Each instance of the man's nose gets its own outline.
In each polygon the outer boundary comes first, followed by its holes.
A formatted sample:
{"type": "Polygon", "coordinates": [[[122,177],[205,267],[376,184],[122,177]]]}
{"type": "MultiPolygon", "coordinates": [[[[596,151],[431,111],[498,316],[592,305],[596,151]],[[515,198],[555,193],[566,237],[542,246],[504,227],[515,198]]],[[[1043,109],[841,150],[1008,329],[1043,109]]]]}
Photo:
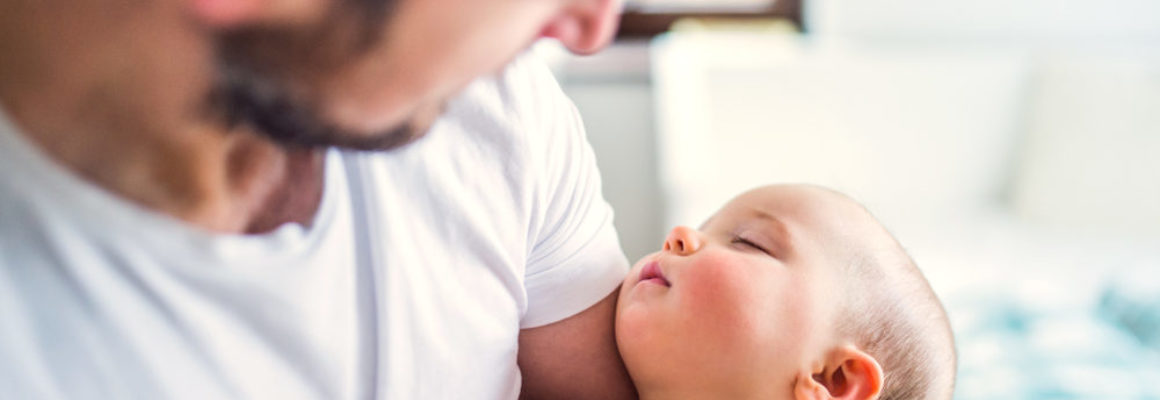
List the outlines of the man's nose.
{"type": "Polygon", "coordinates": [[[666,239],[663,248],[664,251],[671,252],[683,256],[691,255],[700,250],[703,243],[697,231],[691,228],[683,226],[677,226],[671,230],[666,239]]]}

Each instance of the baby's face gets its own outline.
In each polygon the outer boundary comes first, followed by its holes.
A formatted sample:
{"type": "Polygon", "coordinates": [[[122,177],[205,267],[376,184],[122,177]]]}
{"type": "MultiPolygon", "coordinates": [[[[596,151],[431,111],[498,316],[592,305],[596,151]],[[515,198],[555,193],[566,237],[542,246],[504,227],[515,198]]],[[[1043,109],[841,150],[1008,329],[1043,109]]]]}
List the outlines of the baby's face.
{"type": "Polygon", "coordinates": [[[642,258],[631,270],[620,291],[616,321],[617,342],[625,362],[642,395],[670,393],[684,397],[698,394],[720,398],[790,398],[794,378],[803,368],[804,353],[817,346],[831,330],[830,315],[835,311],[834,278],[829,254],[839,248],[866,223],[851,201],[820,189],[797,186],[771,186],[748,192],[731,201],[698,230],[682,227],[672,230],[662,250],[642,258]]]}

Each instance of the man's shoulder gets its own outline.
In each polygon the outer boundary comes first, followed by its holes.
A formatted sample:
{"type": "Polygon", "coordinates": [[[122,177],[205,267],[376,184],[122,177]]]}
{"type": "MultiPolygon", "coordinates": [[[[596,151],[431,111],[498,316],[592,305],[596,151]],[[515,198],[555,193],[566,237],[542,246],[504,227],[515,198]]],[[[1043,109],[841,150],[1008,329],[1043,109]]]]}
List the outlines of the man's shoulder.
{"type": "Polygon", "coordinates": [[[542,170],[536,167],[554,161],[546,159],[548,153],[562,150],[560,144],[566,142],[583,143],[583,128],[573,106],[556,82],[546,64],[533,53],[527,52],[519,56],[497,73],[476,79],[446,103],[443,113],[423,138],[404,148],[366,157],[405,165],[412,170],[425,167],[442,168],[450,163],[463,165],[469,163],[475,166],[477,174],[486,171],[490,165],[508,170],[528,168],[542,170]]]}
{"type": "Polygon", "coordinates": [[[502,121],[502,125],[512,128],[511,134],[533,134],[541,135],[562,123],[573,122],[561,117],[561,112],[570,112],[572,105],[559,86],[547,65],[539,56],[530,50],[519,55],[498,72],[477,79],[466,87],[459,95],[448,103],[446,117],[472,119],[473,127],[486,126],[479,123],[480,118],[502,121]]]}
{"type": "Polygon", "coordinates": [[[495,74],[476,79],[446,103],[443,113],[422,138],[403,148],[379,153],[363,153],[343,152],[347,157],[352,155],[361,161],[356,162],[360,170],[369,170],[374,174],[386,174],[394,178],[371,180],[378,185],[421,185],[429,189],[442,185],[476,190],[480,196],[505,192],[519,196],[535,190],[533,186],[547,172],[545,154],[552,145],[553,137],[567,130],[548,127],[572,124],[571,120],[552,116],[546,113],[550,101],[570,103],[557,86],[545,64],[533,54],[524,53],[495,74]],[[500,186],[508,189],[496,191],[500,186]]]}

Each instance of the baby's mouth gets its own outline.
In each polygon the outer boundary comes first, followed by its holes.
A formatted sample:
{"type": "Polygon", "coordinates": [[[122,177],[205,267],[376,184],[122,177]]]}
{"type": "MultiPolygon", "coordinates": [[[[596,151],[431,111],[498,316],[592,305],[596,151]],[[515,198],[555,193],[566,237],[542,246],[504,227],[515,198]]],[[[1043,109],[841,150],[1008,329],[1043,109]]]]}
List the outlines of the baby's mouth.
{"type": "Polygon", "coordinates": [[[665,278],[661,269],[657,261],[651,261],[642,268],[638,284],[641,283],[649,282],[662,285],[669,288],[671,285],[669,281],[665,278]]]}

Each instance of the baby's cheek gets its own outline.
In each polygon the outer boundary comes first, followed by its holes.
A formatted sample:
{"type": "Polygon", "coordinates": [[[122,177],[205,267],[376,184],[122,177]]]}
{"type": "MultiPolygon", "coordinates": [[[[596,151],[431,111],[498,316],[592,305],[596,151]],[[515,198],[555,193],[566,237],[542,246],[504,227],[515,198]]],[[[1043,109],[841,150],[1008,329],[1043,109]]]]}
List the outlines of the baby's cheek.
{"type": "Polygon", "coordinates": [[[732,257],[706,254],[688,270],[683,280],[686,286],[682,292],[681,302],[690,320],[690,329],[698,331],[703,338],[724,351],[726,347],[743,346],[754,341],[760,324],[757,318],[760,313],[759,306],[765,302],[759,301],[762,296],[760,289],[742,261],[732,257]]]}
{"type": "Polygon", "coordinates": [[[615,327],[618,349],[625,364],[635,379],[642,379],[655,382],[671,379],[679,379],[682,370],[696,363],[696,359],[690,359],[687,352],[691,342],[681,333],[686,332],[682,326],[676,325],[671,310],[658,305],[638,302],[622,308],[618,311],[615,327]]]}

